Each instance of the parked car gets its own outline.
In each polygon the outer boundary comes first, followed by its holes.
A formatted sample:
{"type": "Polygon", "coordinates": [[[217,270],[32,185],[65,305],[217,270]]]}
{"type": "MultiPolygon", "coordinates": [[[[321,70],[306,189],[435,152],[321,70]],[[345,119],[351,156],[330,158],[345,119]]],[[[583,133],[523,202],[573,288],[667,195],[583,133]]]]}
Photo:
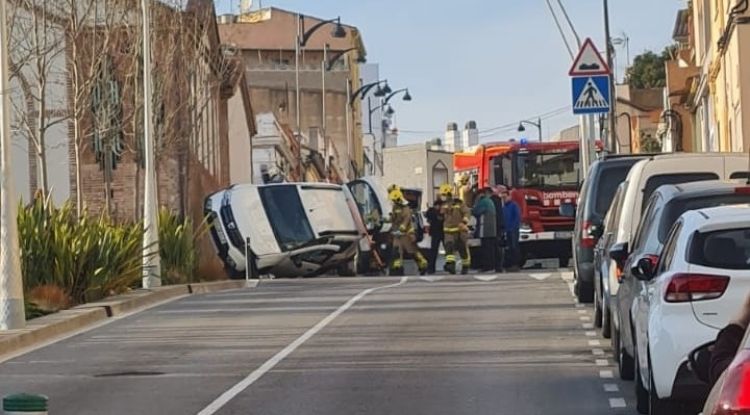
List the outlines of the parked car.
{"type": "Polygon", "coordinates": [[[349,275],[354,273],[354,260],[358,244],[366,232],[351,194],[345,186],[316,183],[287,183],[263,185],[236,185],[209,196],[206,200],[205,209],[213,241],[219,255],[232,277],[244,276],[247,261],[251,266],[251,272],[269,273],[279,277],[315,276],[332,270],[338,270],[340,274],[349,275]],[[245,257],[246,242],[249,238],[249,260],[245,257]]]}
{"type": "MultiPolygon", "coordinates": [[[[702,415],[733,415],[750,413],[750,402],[747,398],[747,392],[750,385],[750,337],[745,335],[731,363],[713,386],[703,407],[702,415]]],[[[711,342],[693,351],[695,357],[690,361],[697,366],[702,366],[702,376],[706,383],[710,382],[710,361],[711,349],[716,342],[711,342]]]]}
{"type": "MultiPolygon", "coordinates": [[[[632,166],[646,156],[637,156],[615,157],[611,156],[605,159],[598,160],[591,165],[588,175],[581,188],[577,205],[576,220],[572,240],[573,266],[575,281],[575,292],[579,302],[588,303],[595,301],[594,293],[595,289],[594,270],[594,249],[598,241],[605,216],[609,209],[619,184],[624,181],[632,166]]],[[[597,313],[601,313],[601,307],[597,306],[597,313]]]]}
{"type": "Polygon", "coordinates": [[[628,184],[623,199],[614,237],[617,241],[609,250],[609,257],[614,260],[615,271],[610,273],[610,282],[603,288],[611,290],[603,294],[609,298],[608,304],[617,306],[610,307],[614,348],[618,354],[618,360],[621,364],[621,377],[628,379],[632,378],[632,372],[628,370],[633,356],[632,330],[621,325],[627,315],[622,316],[619,310],[628,310],[630,305],[618,300],[619,283],[612,277],[623,273],[625,263],[644,209],[654,191],[660,186],[668,184],[678,184],[699,181],[724,180],[746,177],[748,169],[748,159],[746,154],[736,153],[687,153],[652,156],[638,162],[631,169],[626,179],[628,184]]]}
{"type": "Polygon", "coordinates": [[[595,284],[594,305],[595,312],[594,317],[594,323],[596,327],[601,328],[602,336],[608,339],[611,335],[611,315],[612,295],[616,294],[621,274],[614,262],[609,256],[609,249],[621,240],[616,239],[622,234],[617,232],[617,228],[621,215],[625,192],[627,188],[627,182],[623,181],[617,187],[611,206],[606,215],[602,226],[592,227],[590,231],[599,238],[594,251],[594,280],[595,284]]]}
{"type": "Polygon", "coordinates": [[[690,353],[699,346],[713,340],[742,304],[750,288],[750,205],[746,204],[687,211],[677,221],[668,235],[663,249],[657,260],[645,255],[633,264],[632,275],[645,284],[635,298],[633,304],[637,408],[640,413],[653,415],[683,413],[682,404],[701,402],[708,392],[706,385],[695,376],[688,363],[690,353]]]}

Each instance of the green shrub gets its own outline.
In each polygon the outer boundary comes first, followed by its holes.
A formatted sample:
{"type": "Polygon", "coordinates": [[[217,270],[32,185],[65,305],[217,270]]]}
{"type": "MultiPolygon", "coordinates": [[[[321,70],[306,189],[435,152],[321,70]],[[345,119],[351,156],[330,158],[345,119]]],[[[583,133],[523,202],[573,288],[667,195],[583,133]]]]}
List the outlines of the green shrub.
{"type": "Polygon", "coordinates": [[[101,299],[106,296],[123,292],[137,284],[140,280],[143,254],[142,242],[143,232],[141,224],[117,224],[105,216],[93,217],[85,214],[79,219],[71,203],[67,203],[57,209],[47,200],[37,198],[28,206],[20,208],[18,218],[22,268],[25,292],[35,287],[48,284],[61,287],[75,304],[101,299]]]}
{"type": "Polygon", "coordinates": [[[190,218],[183,218],[172,213],[169,209],[162,207],[159,213],[159,236],[162,278],[165,284],[192,283],[198,267],[199,257],[199,252],[196,241],[208,230],[205,221],[196,227],[190,218]]]}

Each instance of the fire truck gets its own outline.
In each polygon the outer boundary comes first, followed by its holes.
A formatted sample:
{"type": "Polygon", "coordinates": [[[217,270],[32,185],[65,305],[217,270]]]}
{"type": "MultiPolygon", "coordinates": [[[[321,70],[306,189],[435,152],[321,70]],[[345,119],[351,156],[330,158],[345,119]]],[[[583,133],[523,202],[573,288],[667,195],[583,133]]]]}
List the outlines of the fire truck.
{"type": "Polygon", "coordinates": [[[469,178],[469,186],[477,190],[489,186],[504,185],[510,189],[511,198],[520,206],[522,223],[520,233],[522,264],[529,258],[559,258],[561,267],[566,267],[571,257],[571,241],[575,218],[563,216],[560,212],[561,204],[577,204],[579,183],[581,179],[579,145],[579,141],[561,142],[529,142],[522,140],[479,145],[470,152],[458,153],[454,154],[454,172],[459,180],[469,178]]]}

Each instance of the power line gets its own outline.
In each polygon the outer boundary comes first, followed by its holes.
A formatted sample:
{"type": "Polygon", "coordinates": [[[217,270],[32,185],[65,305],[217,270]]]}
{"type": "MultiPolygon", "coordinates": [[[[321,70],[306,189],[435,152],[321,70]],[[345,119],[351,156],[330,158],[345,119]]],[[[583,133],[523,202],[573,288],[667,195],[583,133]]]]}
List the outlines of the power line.
{"type": "Polygon", "coordinates": [[[562,0],[557,0],[557,2],[559,6],[562,11],[567,22],[576,39],[578,46],[579,50],[581,48],[582,44],[581,40],[570,18],[565,6],[563,5],[562,0]]]}
{"type": "Polygon", "coordinates": [[[575,57],[575,56],[562,27],[556,14],[550,2],[550,0],[546,0],[546,3],[554,20],[560,34],[570,55],[572,61],[575,57]]]}
{"type": "MultiPolygon", "coordinates": [[[[535,119],[539,118],[543,119],[547,119],[555,117],[571,109],[570,105],[562,107],[540,114],[528,117],[525,118],[530,119],[535,119]]],[[[482,130],[479,134],[486,133],[501,130],[509,129],[509,128],[518,126],[518,122],[513,122],[505,124],[499,126],[482,130]]]]}

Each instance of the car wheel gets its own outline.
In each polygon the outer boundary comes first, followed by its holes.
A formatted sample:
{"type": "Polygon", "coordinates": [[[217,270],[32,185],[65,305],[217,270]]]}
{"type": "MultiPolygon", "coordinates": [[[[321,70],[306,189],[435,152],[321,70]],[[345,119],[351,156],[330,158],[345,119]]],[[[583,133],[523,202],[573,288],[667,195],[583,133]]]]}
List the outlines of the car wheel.
{"type": "Polygon", "coordinates": [[[602,320],[603,316],[602,303],[599,295],[595,292],[594,299],[594,325],[597,329],[602,327],[602,320]]]}
{"type": "Polygon", "coordinates": [[[656,391],[650,357],[649,358],[648,366],[649,370],[650,378],[649,405],[649,415],[678,415],[681,413],[681,409],[677,403],[670,400],[660,399],[657,394],[656,391]]]}
{"type": "Polygon", "coordinates": [[[602,336],[606,339],[610,339],[612,334],[611,321],[611,311],[608,305],[604,304],[602,306],[602,319],[601,332],[602,336]]]}
{"type": "Polygon", "coordinates": [[[341,277],[352,277],[356,276],[356,266],[355,259],[351,260],[339,265],[337,268],[337,275],[341,277]]]}
{"type": "Polygon", "coordinates": [[[585,303],[589,304],[594,302],[594,287],[592,282],[584,282],[577,278],[575,285],[576,299],[581,303],[585,303]]]}
{"type": "Polygon", "coordinates": [[[569,267],[571,258],[569,257],[560,257],[559,260],[559,267],[562,268],[567,268],[569,267]]]}
{"type": "Polygon", "coordinates": [[[628,355],[622,344],[622,339],[619,330],[615,330],[614,342],[615,346],[615,352],[617,356],[618,368],[621,379],[630,381],[634,379],[635,372],[634,367],[634,362],[632,357],[628,355]]]}
{"type": "Polygon", "coordinates": [[[650,395],[649,391],[645,387],[640,372],[639,358],[636,351],[635,364],[635,384],[636,406],[637,411],[639,414],[648,415],[650,408],[650,395]]]}

